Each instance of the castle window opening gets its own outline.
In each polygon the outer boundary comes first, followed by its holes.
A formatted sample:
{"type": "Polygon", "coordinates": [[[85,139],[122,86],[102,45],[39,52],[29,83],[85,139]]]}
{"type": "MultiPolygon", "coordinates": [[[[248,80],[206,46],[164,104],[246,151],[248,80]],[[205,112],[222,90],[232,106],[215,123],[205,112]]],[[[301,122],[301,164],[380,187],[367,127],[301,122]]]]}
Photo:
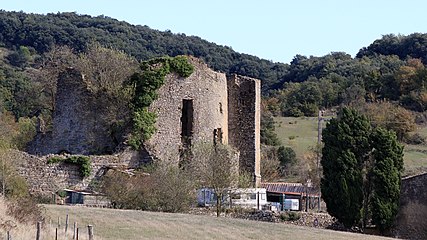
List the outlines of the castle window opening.
{"type": "Polygon", "coordinates": [[[181,118],[181,138],[184,148],[187,148],[191,146],[191,141],[193,130],[193,120],[194,122],[193,115],[194,111],[193,106],[193,99],[183,99],[182,111],[181,118]]]}
{"type": "Polygon", "coordinates": [[[216,128],[218,129],[214,129],[213,137],[213,141],[215,145],[219,143],[222,143],[222,136],[223,134],[221,128],[216,128]]]}

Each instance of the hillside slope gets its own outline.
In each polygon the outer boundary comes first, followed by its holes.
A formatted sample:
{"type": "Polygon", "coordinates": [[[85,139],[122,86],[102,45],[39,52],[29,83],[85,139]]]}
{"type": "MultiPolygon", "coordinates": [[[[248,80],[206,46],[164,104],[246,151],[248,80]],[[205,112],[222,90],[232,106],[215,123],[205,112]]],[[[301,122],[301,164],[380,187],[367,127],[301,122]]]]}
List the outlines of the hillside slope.
{"type": "Polygon", "coordinates": [[[122,50],[140,60],[145,60],[155,57],[163,56],[190,55],[203,59],[211,68],[227,73],[235,73],[256,78],[263,80],[264,90],[278,82],[287,71],[288,65],[280,63],[276,63],[250,55],[236,52],[230,47],[217,45],[195,36],[187,36],[183,33],[175,34],[170,31],[160,31],[152,29],[148,26],[134,25],[105,16],[99,16],[95,17],[73,13],[60,13],[43,15],[39,14],[29,14],[21,12],[9,12],[2,10],[0,14],[0,43],[9,48],[17,48],[21,46],[33,47],[39,54],[48,51],[54,44],[61,45],[67,45],[79,51],[83,51],[90,42],[97,41],[103,45],[122,50]]]}
{"type": "MultiPolygon", "coordinates": [[[[297,118],[293,117],[275,117],[276,131],[278,137],[285,146],[292,147],[295,151],[298,158],[303,158],[305,153],[306,153],[316,146],[317,142],[317,129],[318,125],[317,118],[313,117],[301,117],[297,118]]],[[[423,144],[419,145],[404,144],[404,168],[405,166],[404,174],[405,176],[418,174],[426,171],[427,169],[426,161],[427,163],[427,145],[423,144]]],[[[420,134],[422,137],[427,138],[427,126],[417,128],[416,133],[420,134]]],[[[323,127],[325,127],[327,123],[323,123],[323,127]]]]}

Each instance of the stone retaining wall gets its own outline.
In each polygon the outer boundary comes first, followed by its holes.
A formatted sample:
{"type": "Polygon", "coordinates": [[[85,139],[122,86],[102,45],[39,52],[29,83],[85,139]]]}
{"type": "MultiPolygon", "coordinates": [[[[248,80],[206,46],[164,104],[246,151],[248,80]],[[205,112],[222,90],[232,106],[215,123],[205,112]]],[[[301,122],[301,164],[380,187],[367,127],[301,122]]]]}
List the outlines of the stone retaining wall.
{"type": "Polygon", "coordinates": [[[83,178],[80,172],[80,167],[74,164],[64,163],[57,163],[47,164],[49,158],[56,157],[61,157],[65,158],[71,155],[55,155],[51,154],[43,156],[39,156],[31,155],[27,153],[19,151],[10,151],[7,155],[7,159],[14,162],[18,174],[25,178],[29,186],[30,190],[33,194],[38,194],[45,195],[56,192],[65,188],[79,190],[92,190],[91,187],[105,172],[108,168],[123,168],[136,167],[139,165],[137,155],[135,152],[128,150],[119,154],[98,156],[89,156],[91,163],[91,172],[90,176],[83,178]]]}

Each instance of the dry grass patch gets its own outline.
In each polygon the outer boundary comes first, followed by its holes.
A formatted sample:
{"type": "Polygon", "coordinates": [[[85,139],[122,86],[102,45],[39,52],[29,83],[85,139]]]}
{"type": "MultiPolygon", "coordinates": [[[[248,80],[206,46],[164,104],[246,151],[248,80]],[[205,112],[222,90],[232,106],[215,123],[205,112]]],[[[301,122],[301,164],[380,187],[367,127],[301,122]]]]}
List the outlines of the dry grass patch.
{"type": "MultiPolygon", "coordinates": [[[[8,214],[8,208],[7,204],[4,199],[0,196],[0,239],[6,239],[7,232],[9,231],[11,239],[24,239],[22,240],[31,239],[35,239],[36,235],[36,224],[32,221],[28,221],[27,223],[23,223],[8,214]]],[[[54,232],[47,228],[43,228],[41,235],[47,237],[45,238],[52,239],[48,237],[54,236],[54,232]]],[[[21,216],[24,217],[26,216],[21,216]]]]}
{"type": "Polygon", "coordinates": [[[315,239],[388,239],[380,237],[313,228],[301,227],[292,225],[261,222],[237,219],[174,213],[164,213],[140,211],[91,208],[74,206],[68,206],[46,205],[47,215],[52,219],[60,218],[65,219],[66,214],[69,214],[70,222],[77,221],[81,227],[90,224],[94,225],[95,239],[196,239],[294,239],[298,240],[315,239]]]}

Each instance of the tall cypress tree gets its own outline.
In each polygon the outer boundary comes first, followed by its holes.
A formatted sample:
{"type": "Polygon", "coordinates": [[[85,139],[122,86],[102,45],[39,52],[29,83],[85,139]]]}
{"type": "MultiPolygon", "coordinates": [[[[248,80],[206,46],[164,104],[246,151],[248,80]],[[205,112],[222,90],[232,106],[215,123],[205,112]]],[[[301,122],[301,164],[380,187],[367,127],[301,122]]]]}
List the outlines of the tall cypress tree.
{"type": "Polygon", "coordinates": [[[398,211],[401,179],[401,173],[403,170],[403,146],[398,144],[396,134],[381,128],[377,128],[371,136],[372,141],[374,165],[372,169],[372,190],[371,203],[372,223],[378,226],[381,231],[385,230],[391,226],[398,211]]]}
{"type": "Polygon", "coordinates": [[[323,133],[323,139],[324,145],[321,162],[323,169],[323,177],[321,180],[321,192],[329,213],[345,225],[349,227],[357,223],[361,218],[361,211],[363,204],[363,185],[363,166],[368,156],[369,150],[369,136],[371,131],[371,127],[368,120],[354,110],[349,108],[343,108],[336,119],[332,119],[327,125],[323,133]]]}
{"type": "Polygon", "coordinates": [[[321,162],[323,169],[323,176],[321,180],[321,191],[327,206],[328,212],[346,226],[351,227],[363,221],[363,226],[371,218],[373,223],[383,230],[391,226],[397,213],[400,193],[401,175],[403,168],[403,148],[398,142],[395,133],[380,128],[372,130],[370,123],[364,116],[349,108],[343,108],[336,119],[330,121],[323,132],[323,139],[324,145],[321,162]]]}

